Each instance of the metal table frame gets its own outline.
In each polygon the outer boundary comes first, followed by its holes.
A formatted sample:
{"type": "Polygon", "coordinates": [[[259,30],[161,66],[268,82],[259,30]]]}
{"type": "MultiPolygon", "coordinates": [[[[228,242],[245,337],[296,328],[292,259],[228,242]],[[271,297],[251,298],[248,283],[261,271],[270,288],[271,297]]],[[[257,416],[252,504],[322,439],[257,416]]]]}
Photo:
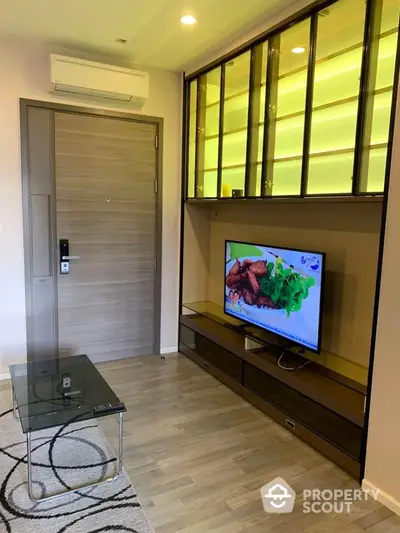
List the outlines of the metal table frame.
{"type": "MultiPolygon", "coordinates": [[[[86,489],[96,487],[113,481],[117,479],[121,473],[123,468],[123,428],[124,412],[119,412],[119,451],[117,461],[118,461],[118,465],[116,473],[110,477],[100,481],[86,484],[70,489],[42,498],[34,498],[33,493],[32,466],[32,432],[27,432],[26,436],[27,454],[28,491],[29,498],[34,502],[37,503],[45,502],[62,496],[86,489]]],[[[13,411],[14,417],[18,422],[20,419],[17,413],[18,409],[14,391],[14,387],[12,387],[13,411]]],[[[110,415],[117,413],[110,413],[110,415]]]]}

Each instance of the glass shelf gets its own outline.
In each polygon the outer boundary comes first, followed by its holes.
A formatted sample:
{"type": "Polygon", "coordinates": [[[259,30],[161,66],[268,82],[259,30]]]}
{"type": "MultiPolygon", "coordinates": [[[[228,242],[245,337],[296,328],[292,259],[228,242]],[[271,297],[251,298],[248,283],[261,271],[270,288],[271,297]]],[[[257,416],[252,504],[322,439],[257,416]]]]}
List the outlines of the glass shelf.
{"type": "Polygon", "coordinates": [[[390,120],[393,112],[393,87],[398,35],[394,22],[399,19],[400,7],[398,0],[383,0],[380,28],[375,28],[375,46],[369,59],[371,67],[370,86],[360,94],[360,83],[365,52],[364,42],[366,0],[340,0],[318,13],[316,24],[312,27],[310,17],[269,38],[231,60],[223,60],[219,66],[189,82],[187,92],[190,97],[188,127],[187,198],[217,198],[276,196],[292,196],[383,193],[387,163],[390,120]],[[309,78],[309,58],[315,57],[314,76],[309,78]],[[366,119],[363,131],[357,130],[361,111],[366,119]],[[302,46],[305,53],[293,54],[294,46],[302,46]],[[311,54],[311,43],[315,43],[315,55],[311,54]],[[355,168],[355,158],[362,163],[355,168]]]}
{"type": "MultiPolygon", "coordinates": [[[[359,97],[357,94],[345,99],[337,100],[318,106],[313,106],[312,111],[314,113],[327,110],[342,105],[352,103],[358,104],[359,97]]],[[[385,98],[385,107],[390,111],[393,85],[382,87],[374,92],[374,96],[379,97],[385,98]]],[[[287,121],[291,121],[297,118],[301,118],[298,122],[298,128],[304,123],[304,111],[280,116],[276,120],[277,124],[284,123],[287,121]]],[[[229,136],[241,132],[245,133],[247,136],[247,125],[239,128],[225,131],[223,136],[229,136]]],[[[214,135],[206,136],[205,140],[211,140],[219,137],[219,133],[214,135]]],[[[256,126],[264,126],[264,119],[257,123],[256,126]]],[[[357,104],[354,108],[354,113],[357,114],[358,107],[357,104]]],[[[382,102],[379,106],[382,107],[382,102]]]]}
{"type": "MultiPolygon", "coordinates": [[[[349,49],[334,53],[330,56],[322,57],[316,61],[316,66],[324,64],[324,68],[320,68],[315,80],[315,84],[320,84],[329,83],[329,91],[338,96],[338,91],[348,91],[348,86],[354,77],[356,72],[360,65],[360,55],[362,52],[362,43],[358,43],[356,47],[352,46],[349,49]],[[332,82],[336,79],[336,84],[332,82]]],[[[392,63],[394,66],[397,35],[397,28],[392,27],[380,36],[380,53],[377,77],[377,88],[384,87],[392,82],[391,69],[392,63]]],[[[307,69],[307,65],[278,77],[278,81],[283,80],[288,80],[282,87],[286,87],[285,93],[293,96],[296,90],[303,91],[302,78],[307,69]]],[[[225,102],[236,100],[235,109],[247,109],[249,96],[248,90],[244,90],[225,98],[225,102]]],[[[218,106],[219,102],[214,102],[207,107],[218,106]]],[[[265,88],[265,82],[260,85],[265,88]]],[[[340,100],[348,97],[344,96],[340,100]]]]}
{"type": "Polygon", "coordinates": [[[244,322],[236,319],[230,316],[225,314],[222,306],[217,304],[210,301],[203,301],[201,302],[196,302],[186,303],[182,304],[182,314],[192,314],[192,313],[201,315],[211,319],[223,325],[227,323],[233,326],[240,326],[245,324],[244,322]]]}
{"type": "MultiPolygon", "coordinates": [[[[334,155],[340,155],[352,152],[354,148],[344,146],[341,148],[323,151],[323,150],[314,153],[310,153],[310,159],[313,158],[329,156],[334,155]]],[[[296,154],[289,154],[289,155],[274,159],[274,163],[281,163],[299,160],[302,160],[303,156],[301,153],[296,154]]],[[[377,143],[369,146],[368,148],[370,151],[383,149],[387,147],[387,143],[377,143]]],[[[243,169],[245,166],[245,164],[233,164],[222,168],[222,170],[232,170],[243,169]]],[[[205,172],[215,172],[218,170],[216,168],[212,169],[205,169],[205,172]]],[[[257,161],[257,165],[262,165],[262,161],[257,161]]]]}

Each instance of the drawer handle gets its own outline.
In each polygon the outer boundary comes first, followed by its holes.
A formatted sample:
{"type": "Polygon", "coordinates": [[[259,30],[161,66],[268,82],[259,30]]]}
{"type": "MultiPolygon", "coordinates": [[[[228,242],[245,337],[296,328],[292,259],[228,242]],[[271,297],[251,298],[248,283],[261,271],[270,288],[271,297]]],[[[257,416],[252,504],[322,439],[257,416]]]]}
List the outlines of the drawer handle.
{"type": "Polygon", "coordinates": [[[208,363],[204,363],[204,367],[207,368],[209,367],[209,364],[208,363]]]}
{"type": "Polygon", "coordinates": [[[294,422],[288,419],[286,419],[286,424],[290,429],[295,430],[296,427],[294,422]]]}

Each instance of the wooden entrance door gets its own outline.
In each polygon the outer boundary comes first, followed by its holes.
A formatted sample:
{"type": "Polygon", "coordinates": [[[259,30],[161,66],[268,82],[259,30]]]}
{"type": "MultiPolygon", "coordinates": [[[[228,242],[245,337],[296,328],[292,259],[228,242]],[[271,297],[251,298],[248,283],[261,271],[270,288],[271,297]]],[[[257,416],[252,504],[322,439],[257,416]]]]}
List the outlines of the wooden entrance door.
{"type": "Polygon", "coordinates": [[[36,108],[30,117],[28,108],[28,148],[34,151],[51,184],[44,184],[43,172],[35,172],[35,157],[31,157],[28,166],[28,201],[30,205],[29,231],[35,237],[28,243],[33,259],[28,270],[32,288],[28,302],[32,310],[28,322],[28,347],[36,359],[52,354],[51,329],[55,331],[55,351],[63,355],[87,354],[93,361],[109,360],[156,352],[159,341],[159,314],[160,300],[157,265],[157,163],[158,157],[156,143],[157,123],[36,108]],[[60,240],[67,240],[69,244],[69,259],[69,273],[62,274],[60,268],[60,240]],[[41,157],[37,154],[50,132],[52,150],[41,150],[41,157]],[[53,169],[47,173],[47,163],[53,169]]]}

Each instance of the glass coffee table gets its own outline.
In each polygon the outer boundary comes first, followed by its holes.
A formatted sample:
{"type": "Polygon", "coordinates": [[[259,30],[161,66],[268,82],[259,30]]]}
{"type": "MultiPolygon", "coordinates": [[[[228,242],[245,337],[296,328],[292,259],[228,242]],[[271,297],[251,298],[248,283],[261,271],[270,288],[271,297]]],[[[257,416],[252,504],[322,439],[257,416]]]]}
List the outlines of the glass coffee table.
{"type": "Polygon", "coordinates": [[[37,502],[47,501],[54,498],[83,489],[97,486],[114,480],[122,473],[123,450],[123,416],[126,408],[86,355],[52,359],[35,362],[13,365],[9,367],[11,376],[14,416],[21,424],[22,432],[26,434],[28,485],[28,492],[31,500],[37,502]],[[119,449],[116,472],[113,476],[94,483],[90,483],[73,488],[42,498],[34,498],[33,493],[32,466],[32,444],[31,440],[33,432],[60,426],[65,427],[78,422],[107,416],[119,413],[119,449]]]}

